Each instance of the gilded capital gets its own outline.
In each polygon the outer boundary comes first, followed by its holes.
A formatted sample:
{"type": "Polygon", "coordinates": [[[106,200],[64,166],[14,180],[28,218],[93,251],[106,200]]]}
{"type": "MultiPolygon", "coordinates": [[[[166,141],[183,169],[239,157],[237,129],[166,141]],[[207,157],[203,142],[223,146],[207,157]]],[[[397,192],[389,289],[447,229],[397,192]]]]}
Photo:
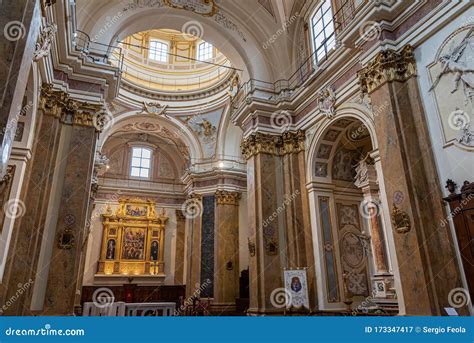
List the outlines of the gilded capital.
{"type": "Polygon", "coordinates": [[[413,48],[411,45],[407,45],[399,52],[392,50],[385,50],[378,53],[374,59],[364,68],[358,73],[360,85],[363,92],[370,94],[378,88],[388,82],[396,81],[403,82],[416,75],[416,62],[414,57],[413,48]]]}
{"type": "Polygon", "coordinates": [[[85,102],[83,102],[70,98],[69,94],[63,91],[58,90],[54,90],[52,84],[44,84],[41,89],[41,94],[39,103],[39,107],[45,115],[52,116],[58,119],[64,124],[85,126],[96,127],[97,130],[100,130],[100,125],[98,125],[98,119],[94,120],[94,116],[98,115],[103,110],[103,106],[99,104],[92,104],[85,102]]]}
{"type": "Polygon", "coordinates": [[[242,155],[246,159],[261,153],[279,156],[292,153],[297,153],[303,151],[305,147],[304,143],[305,141],[305,135],[303,130],[299,130],[297,131],[290,131],[286,132],[281,135],[274,135],[259,133],[252,134],[242,141],[241,146],[242,155]]]}
{"type": "Polygon", "coordinates": [[[218,205],[238,205],[241,197],[241,194],[237,192],[234,192],[222,190],[218,190],[215,195],[216,197],[216,201],[218,205]]]}

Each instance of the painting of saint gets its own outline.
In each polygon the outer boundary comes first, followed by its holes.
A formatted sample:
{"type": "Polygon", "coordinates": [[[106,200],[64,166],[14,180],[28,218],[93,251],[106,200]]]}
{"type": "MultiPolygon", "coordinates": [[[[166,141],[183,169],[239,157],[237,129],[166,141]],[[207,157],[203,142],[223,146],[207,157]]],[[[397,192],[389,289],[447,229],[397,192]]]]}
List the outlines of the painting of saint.
{"type": "Polygon", "coordinates": [[[156,241],[152,241],[151,246],[150,259],[153,261],[157,261],[158,259],[159,246],[158,241],[154,240],[156,241]]]}
{"type": "Polygon", "coordinates": [[[301,282],[299,278],[300,277],[294,277],[292,278],[291,285],[291,289],[295,292],[299,292],[302,288],[301,282]]]}
{"type": "Polygon", "coordinates": [[[115,249],[116,243],[114,239],[109,239],[107,243],[106,258],[111,260],[115,259],[115,249]]]}
{"type": "Polygon", "coordinates": [[[130,227],[124,229],[124,234],[122,252],[122,258],[125,259],[140,260],[144,258],[144,251],[145,233],[144,229],[140,228],[128,228],[130,227]]]}

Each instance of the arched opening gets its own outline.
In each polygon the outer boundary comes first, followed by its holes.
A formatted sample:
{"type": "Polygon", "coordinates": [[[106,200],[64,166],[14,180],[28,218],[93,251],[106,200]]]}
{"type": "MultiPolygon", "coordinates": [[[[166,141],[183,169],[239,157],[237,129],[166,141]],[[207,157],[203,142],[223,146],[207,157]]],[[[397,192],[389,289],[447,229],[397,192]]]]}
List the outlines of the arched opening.
{"type": "Polygon", "coordinates": [[[382,210],[386,201],[383,191],[383,182],[376,141],[370,126],[352,114],[325,121],[320,130],[315,134],[309,160],[310,174],[308,178],[310,182],[309,193],[315,256],[320,256],[316,260],[316,274],[318,289],[318,302],[321,309],[328,310],[350,310],[353,314],[364,313],[398,313],[398,302],[400,298],[393,271],[394,257],[390,242],[390,226],[388,214],[382,210]]]}

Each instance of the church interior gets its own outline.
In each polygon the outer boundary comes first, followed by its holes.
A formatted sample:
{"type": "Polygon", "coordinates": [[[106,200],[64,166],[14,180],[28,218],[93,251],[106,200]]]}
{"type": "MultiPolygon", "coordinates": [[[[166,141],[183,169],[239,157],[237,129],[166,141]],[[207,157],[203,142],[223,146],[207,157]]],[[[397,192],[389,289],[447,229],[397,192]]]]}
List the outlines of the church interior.
{"type": "Polygon", "coordinates": [[[334,316],[446,316],[448,308],[463,316],[473,315],[474,277],[474,76],[474,7],[471,1],[421,0],[9,0],[0,2],[0,102],[0,316],[334,316]]]}

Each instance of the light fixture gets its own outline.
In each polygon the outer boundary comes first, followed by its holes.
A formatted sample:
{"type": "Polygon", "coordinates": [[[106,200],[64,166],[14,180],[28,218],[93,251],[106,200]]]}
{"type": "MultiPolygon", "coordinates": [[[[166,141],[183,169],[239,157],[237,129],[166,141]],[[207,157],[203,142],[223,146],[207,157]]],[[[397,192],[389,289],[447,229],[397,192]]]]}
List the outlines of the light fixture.
{"type": "Polygon", "coordinates": [[[222,162],[219,162],[219,168],[223,168],[224,166],[224,162],[220,161],[222,162]]]}

